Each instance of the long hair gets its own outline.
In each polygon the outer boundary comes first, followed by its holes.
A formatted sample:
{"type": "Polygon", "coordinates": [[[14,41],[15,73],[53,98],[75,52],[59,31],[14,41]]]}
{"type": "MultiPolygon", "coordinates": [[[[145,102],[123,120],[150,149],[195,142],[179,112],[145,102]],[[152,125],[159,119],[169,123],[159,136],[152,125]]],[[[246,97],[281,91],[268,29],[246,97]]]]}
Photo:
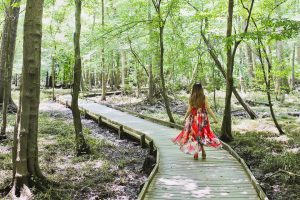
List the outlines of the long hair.
{"type": "Polygon", "coordinates": [[[195,83],[193,86],[191,95],[189,101],[190,106],[198,109],[199,108],[203,106],[205,102],[205,99],[204,90],[201,84],[202,83],[195,83]]]}

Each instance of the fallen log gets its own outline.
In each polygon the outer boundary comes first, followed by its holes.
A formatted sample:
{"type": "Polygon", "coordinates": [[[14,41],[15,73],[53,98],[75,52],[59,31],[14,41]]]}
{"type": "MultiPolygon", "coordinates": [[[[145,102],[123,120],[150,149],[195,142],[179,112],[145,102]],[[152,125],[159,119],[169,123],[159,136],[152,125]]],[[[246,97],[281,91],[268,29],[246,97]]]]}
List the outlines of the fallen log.
{"type": "Polygon", "coordinates": [[[262,102],[258,102],[250,100],[245,100],[245,102],[252,106],[262,105],[267,106],[269,106],[269,103],[262,102]]]}
{"type": "Polygon", "coordinates": [[[289,112],[286,114],[292,116],[296,117],[300,117],[300,112],[289,112]]]}
{"type": "Polygon", "coordinates": [[[280,170],[282,169],[279,170],[275,172],[270,175],[266,176],[262,181],[264,181],[278,174],[283,174],[287,175],[292,179],[293,179],[294,182],[300,183],[300,176],[299,174],[295,174],[295,173],[284,170],[280,170]]]}
{"type": "Polygon", "coordinates": [[[247,112],[243,109],[239,109],[237,110],[231,111],[231,115],[233,116],[240,117],[247,117],[248,116],[247,112]]]}
{"type": "MultiPolygon", "coordinates": [[[[83,95],[85,97],[90,97],[101,96],[102,94],[103,93],[98,93],[94,92],[96,93],[91,93],[83,95]]],[[[114,91],[110,92],[106,92],[106,95],[118,95],[122,93],[122,91],[114,91]]]]}

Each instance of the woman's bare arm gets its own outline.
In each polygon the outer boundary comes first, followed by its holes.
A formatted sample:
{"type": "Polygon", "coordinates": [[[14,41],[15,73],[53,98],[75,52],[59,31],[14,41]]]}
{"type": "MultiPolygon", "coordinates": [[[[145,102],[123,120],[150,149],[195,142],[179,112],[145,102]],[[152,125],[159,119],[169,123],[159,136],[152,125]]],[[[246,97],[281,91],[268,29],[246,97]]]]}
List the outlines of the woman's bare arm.
{"type": "Polygon", "coordinates": [[[184,117],[184,120],[188,117],[191,111],[191,107],[192,106],[188,105],[188,108],[186,113],[184,117]]]}
{"type": "Polygon", "coordinates": [[[205,106],[207,111],[214,120],[215,124],[216,123],[218,122],[216,117],[209,105],[208,100],[208,99],[205,95],[205,106]]]}

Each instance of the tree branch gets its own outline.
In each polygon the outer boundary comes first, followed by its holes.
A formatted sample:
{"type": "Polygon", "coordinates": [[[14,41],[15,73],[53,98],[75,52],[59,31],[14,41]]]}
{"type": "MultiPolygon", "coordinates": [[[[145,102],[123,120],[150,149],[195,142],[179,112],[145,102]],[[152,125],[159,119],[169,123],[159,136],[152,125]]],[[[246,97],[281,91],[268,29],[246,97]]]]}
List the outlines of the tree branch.
{"type": "Polygon", "coordinates": [[[140,65],[142,66],[146,73],[149,78],[149,74],[145,66],[140,60],[139,56],[137,54],[133,49],[132,47],[132,43],[129,37],[128,36],[129,46],[130,44],[130,49],[132,53],[140,65]]]}
{"type": "Polygon", "coordinates": [[[199,9],[192,4],[187,0],[184,0],[184,1],[198,12],[199,12],[199,9]]]}
{"type": "Polygon", "coordinates": [[[250,9],[246,8],[244,4],[243,5],[243,0],[241,0],[241,1],[243,8],[247,10],[248,14],[247,20],[246,21],[246,25],[244,29],[243,34],[239,40],[235,42],[232,55],[232,59],[234,59],[236,52],[237,49],[239,45],[242,41],[246,33],[247,33],[250,22],[252,12],[254,3],[254,0],[251,0],[251,2],[250,9]]]}
{"type": "MultiPolygon", "coordinates": [[[[151,22],[154,20],[142,20],[138,21],[135,21],[123,24],[117,27],[114,27],[112,28],[108,31],[104,33],[98,37],[94,39],[92,39],[82,46],[84,47],[89,45],[94,42],[94,41],[99,39],[119,29],[122,29],[124,27],[129,26],[129,27],[126,31],[132,28],[141,23],[146,22],[151,22]]],[[[121,33],[123,32],[125,31],[121,31],[121,33]]]]}

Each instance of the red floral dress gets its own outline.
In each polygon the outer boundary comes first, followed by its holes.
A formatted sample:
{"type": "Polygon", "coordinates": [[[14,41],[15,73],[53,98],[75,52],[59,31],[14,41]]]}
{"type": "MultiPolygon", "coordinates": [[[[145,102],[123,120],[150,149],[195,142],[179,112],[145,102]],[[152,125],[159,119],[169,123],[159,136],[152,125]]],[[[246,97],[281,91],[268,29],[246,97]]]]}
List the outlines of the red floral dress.
{"type": "Polygon", "coordinates": [[[215,135],[212,130],[211,130],[207,112],[207,111],[204,104],[200,109],[192,108],[191,112],[187,119],[186,120],[184,129],[182,130],[178,136],[172,139],[172,141],[180,146],[180,150],[184,152],[184,153],[193,154],[198,151],[201,151],[201,148],[198,148],[198,144],[201,143],[204,145],[214,147],[222,147],[222,143],[221,142],[215,135]]]}

